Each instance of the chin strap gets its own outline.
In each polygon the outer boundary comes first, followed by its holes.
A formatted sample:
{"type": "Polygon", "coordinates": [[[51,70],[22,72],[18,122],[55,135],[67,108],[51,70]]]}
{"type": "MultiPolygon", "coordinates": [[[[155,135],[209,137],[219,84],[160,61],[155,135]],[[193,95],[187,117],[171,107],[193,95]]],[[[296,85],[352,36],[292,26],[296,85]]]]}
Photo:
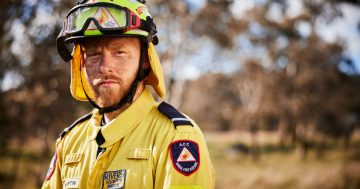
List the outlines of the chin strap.
{"type": "MultiPolygon", "coordinates": [[[[107,107],[101,107],[94,102],[88,95],[85,89],[83,84],[82,77],[80,77],[82,87],[86,97],[92,106],[98,109],[99,109],[99,114],[109,113],[117,110],[127,103],[132,103],[136,90],[138,86],[139,82],[143,80],[149,72],[150,71],[144,68],[145,56],[147,49],[148,45],[146,41],[142,40],[141,50],[140,57],[140,63],[138,72],[137,76],[131,86],[129,91],[116,105],[107,107]]],[[[82,50],[81,57],[84,64],[85,62],[83,53],[84,53],[82,50]]],[[[81,65],[79,69],[82,69],[81,65]]]]}

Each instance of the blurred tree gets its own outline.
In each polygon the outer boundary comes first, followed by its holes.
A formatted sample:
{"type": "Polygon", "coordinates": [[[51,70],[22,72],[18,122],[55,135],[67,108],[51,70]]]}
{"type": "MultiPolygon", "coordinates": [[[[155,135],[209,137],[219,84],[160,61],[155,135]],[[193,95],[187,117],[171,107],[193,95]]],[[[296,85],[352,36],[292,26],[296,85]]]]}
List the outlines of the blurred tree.
{"type": "Polygon", "coordinates": [[[358,75],[349,75],[340,71],[339,66],[343,59],[343,44],[339,42],[331,44],[323,40],[316,31],[317,21],[320,17],[330,22],[342,14],[338,9],[340,1],[301,1],[303,6],[301,12],[294,16],[289,13],[289,1],[270,1],[258,4],[248,11],[245,17],[237,18],[230,14],[232,2],[224,0],[218,1],[209,1],[204,9],[195,20],[196,26],[194,32],[198,35],[206,35],[218,43],[219,48],[237,48],[236,43],[244,43],[238,40],[240,35],[250,39],[249,46],[261,50],[260,56],[253,52],[252,56],[239,61],[243,65],[236,75],[229,76],[207,76],[190,84],[186,91],[193,91],[199,89],[206,92],[211,98],[197,97],[192,101],[193,95],[188,94],[188,104],[183,105],[184,109],[190,112],[205,125],[209,125],[210,128],[218,128],[222,124],[221,117],[227,117],[232,128],[245,129],[251,131],[256,136],[256,130],[268,128],[279,130],[284,141],[289,135],[299,148],[300,156],[305,159],[309,145],[309,136],[321,134],[337,138],[344,137],[347,142],[360,115],[360,102],[356,95],[360,93],[359,79],[358,75]],[[203,112],[211,111],[206,107],[200,107],[208,100],[216,104],[209,114],[204,114],[203,112]],[[277,123],[277,127],[269,126],[267,120],[269,116],[277,123]],[[281,10],[276,20],[272,17],[270,12],[275,10],[281,10]],[[227,95],[227,100],[222,97],[227,94],[235,94],[232,99],[227,95]],[[208,84],[209,79],[214,77],[219,78],[208,84]],[[201,104],[194,109],[193,103],[201,104]],[[204,22],[203,18],[213,18],[204,22]],[[226,113],[231,115],[224,115],[224,108],[226,113]],[[202,98],[205,102],[200,102],[202,98]]]}
{"type": "MultiPolygon", "coordinates": [[[[63,128],[70,124],[75,118],[89,110],[85,105],[77,103],[72,99],[69,90],[69,66],[61,60],[57,54],[55,40],[60,29],[61,23],[59,16],[63,17],[66,9],[73,5],[74,1],[64,1],[40,0],[36,1],[22,0],[1,0],[0,13],[2,18],[8,18],[0,21],[1,30],[0,61],[0,117],[1,124],[0,131],[0,155],[10,155],[15,153],[7,153],[10,147],[18,153],[22,152],[27,144],[37,144],[30,147],[33,152],[39,157],[39,161],[43,167],[36,172],[31,174],[38,183],[42,183],[47,165],[43,164],[43,159],[48,160],[54,148],[53,146],[54,140],[63,128]]],[[[14,181],[16,180],[19,167],[19,163],[14,163],[9,177],[14,181]]],[[[14,156],[16,162],[23,156],[14,156]]],[[[8,181],[10,184],[15,182],[8,181]]],[[[12,188],[11,184],[8,188],[12,188]]]]}

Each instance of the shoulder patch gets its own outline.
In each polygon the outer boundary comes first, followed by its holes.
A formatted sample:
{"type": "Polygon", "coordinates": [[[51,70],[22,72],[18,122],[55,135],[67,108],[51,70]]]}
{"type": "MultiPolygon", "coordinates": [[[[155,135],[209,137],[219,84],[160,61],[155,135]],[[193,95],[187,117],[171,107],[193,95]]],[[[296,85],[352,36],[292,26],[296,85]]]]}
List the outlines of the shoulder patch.
{"type": "Polygon", "coordinates": [[[172,142],[169,147],[170,149],[170,155],[172,162],[174,168],[180,173],[186,176],[189,176],[197,171],[200,165],[200,157],[199,148],[198,144],[194,141],[190,140],[179,140],[172,142]]]}
{"type": "Polygon", "coordinates": [[[193,125],[189,119],[185,117],[185,116],[172,106],[169,104],[165,102],[159,103],[158,110],[171,120],[175,126],[176,127],[180,125],[188,125],[193,126],[193,125]]]}
{"type": "Polygon", "coordinates": [[[91,118],[92,114],[93,113],[89,113],[81,117],[74,122],[69,126],[64,129],[61,133],[60,136],[60,138],[63,138],[65,135],[67,133],[73,129],[76,125],[86,120],[91,118]]]}

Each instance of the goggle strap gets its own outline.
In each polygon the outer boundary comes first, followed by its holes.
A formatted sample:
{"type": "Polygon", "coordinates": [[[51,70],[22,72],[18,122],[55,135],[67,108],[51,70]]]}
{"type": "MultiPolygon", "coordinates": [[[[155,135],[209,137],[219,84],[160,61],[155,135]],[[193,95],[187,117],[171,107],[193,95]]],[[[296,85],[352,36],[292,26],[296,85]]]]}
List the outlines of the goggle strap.
{"type": "Polygon", "coordinates": [[[130,30],[135,29],[140,27],[141,25],[141,19],[136,16],[132,11],[128,11],[130,12],[130,18],[131,20],[129,24],[130,24],[130,27],[127,29],[130,30]]]}

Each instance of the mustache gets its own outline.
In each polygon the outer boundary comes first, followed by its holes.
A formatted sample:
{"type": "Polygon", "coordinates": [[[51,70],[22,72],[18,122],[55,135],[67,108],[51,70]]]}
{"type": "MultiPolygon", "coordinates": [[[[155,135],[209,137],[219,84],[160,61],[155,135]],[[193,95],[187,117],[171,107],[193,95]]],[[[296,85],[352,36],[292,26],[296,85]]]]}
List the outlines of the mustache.
{"type": "Polygon", "coordinates": [[[98,77],[94,78],[92,82],[94,86],[97,86],[103,83],[104,82],[110,81],[114,81],[116,82],[120,81],[120,78],[113,74],[107,74],[105,75],[99,75],[98,77]]]}

